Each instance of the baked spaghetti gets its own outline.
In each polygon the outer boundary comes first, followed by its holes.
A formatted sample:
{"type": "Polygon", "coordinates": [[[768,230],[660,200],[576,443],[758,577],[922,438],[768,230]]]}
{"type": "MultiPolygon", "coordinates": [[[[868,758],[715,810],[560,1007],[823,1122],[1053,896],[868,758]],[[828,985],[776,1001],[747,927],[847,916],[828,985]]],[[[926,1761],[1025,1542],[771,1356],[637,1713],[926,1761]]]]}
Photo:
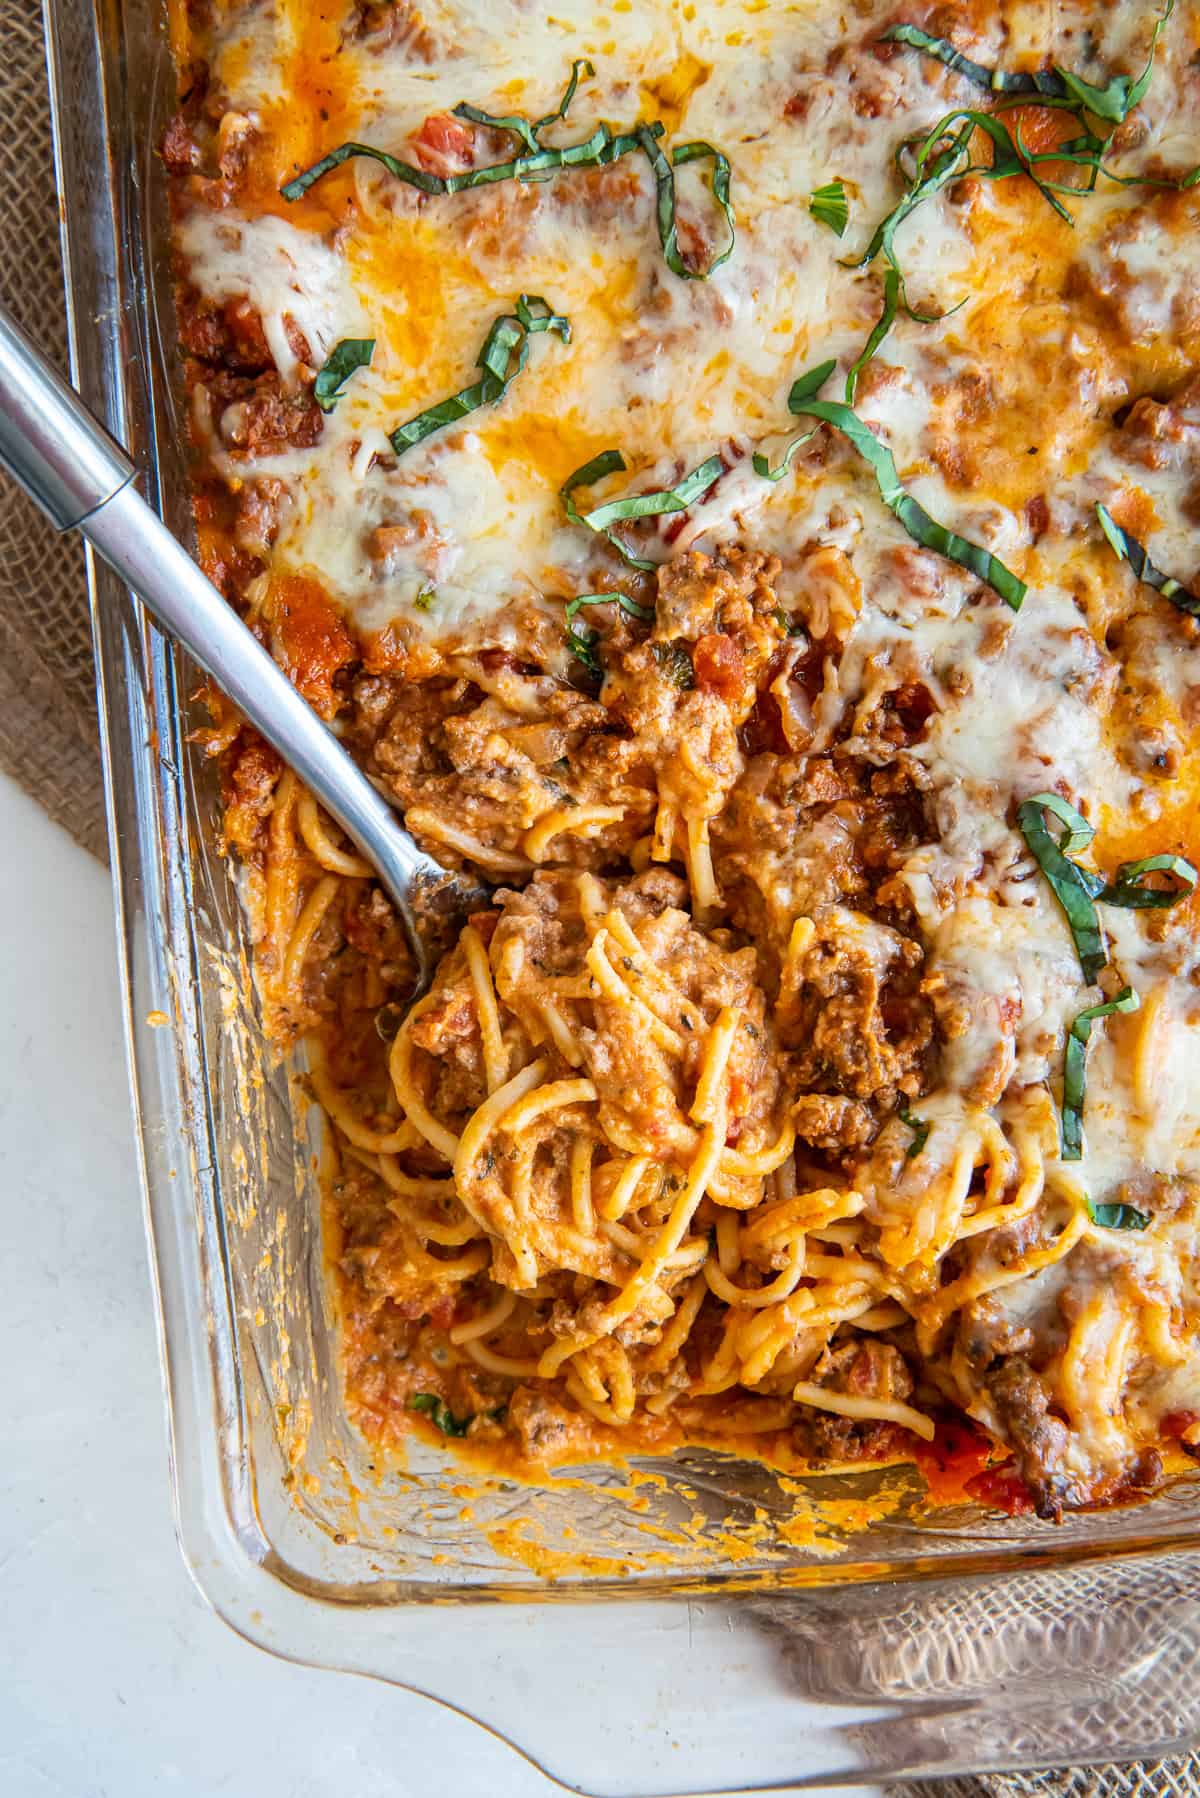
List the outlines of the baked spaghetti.
{"type": "Polygon", "coordinates": [[[791,1468],[944,1457],[951,1436],[992,1469],[974,1491],[1050,1515],[1149,1489],[1200,1437],[1200,1297],[1194,1253],[1200,1173],[1200,1007],[1196,907],[1200,461],[1200,6],[988,4],[568,0],[551,12],[512,0],[178,0],[171,13],[181,106],[166,132],[201,551],[208,572],[434,855],[494,886],[411,1011],[404,933],[370,870],[271,751],[212,694],[229,844],[243,862],[267,1021],[281,1043],[303,1039],[328,1138],[327,1244],[342,1320],[347,1405],[373,1441],[433,1430],[520,1467],[714,1441],[791,1468]]]}

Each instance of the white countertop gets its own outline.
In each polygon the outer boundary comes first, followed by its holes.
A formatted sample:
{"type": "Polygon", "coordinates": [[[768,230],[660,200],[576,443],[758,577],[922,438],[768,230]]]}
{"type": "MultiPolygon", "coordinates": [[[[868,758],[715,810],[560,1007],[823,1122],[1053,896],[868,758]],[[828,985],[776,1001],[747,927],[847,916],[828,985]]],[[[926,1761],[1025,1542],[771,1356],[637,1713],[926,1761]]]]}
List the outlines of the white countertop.
{"type": "Polygon", "coordinates": [[[5,1233],[0,1331],[0,1603],[0,1793],[18,1798],[213,1798],[221,1792],[256,1798],[473,1798],[545,1798],[561,1789],[484,1731],[424,1698],[349,1675],[313,1672],[276,1660],[242,1641],[214,1616],[189,1580],[172,1531],[164,1415],[120,1024],[109,876],[0,775],[0,1179],[5,1233]]]}
{"type": "Polygon", "coordinates": [[[0,776],[0,1178],[5,1234],[0,1315],[0,1598],[0,1792],[15,1798],[212,1798],[221,1793],[267,1798],[416,1797],[544,1798],[560,1789],[484,1731],[423,1698],[351,1676],[307,1671],[273,1659],[237,1638],[213,1615],[190,1582],[173,1536],[163,1406],[120,1026],[109,876],[0,776]]]}

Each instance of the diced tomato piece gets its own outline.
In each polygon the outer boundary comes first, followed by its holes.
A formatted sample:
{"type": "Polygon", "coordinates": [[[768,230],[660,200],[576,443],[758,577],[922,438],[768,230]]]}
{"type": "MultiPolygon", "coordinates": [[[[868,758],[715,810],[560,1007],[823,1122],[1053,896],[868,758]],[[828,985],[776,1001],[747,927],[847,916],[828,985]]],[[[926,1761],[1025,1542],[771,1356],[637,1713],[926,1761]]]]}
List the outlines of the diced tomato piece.
{"type": "Polygon", "coordinates": [[[743,656],[731,637],[721,633],[703,635],[697,642],[693,658],[696,683],[701,689],[715,692],[724,700],[731,702],[741,693],[745,680],[745,668],[743,656]]]}
{"type": "Polygon", "coordinates": [[[333,684],[335,675],[355,659],[356,651],[353,639],[328,594],[316,581],[300,574],[274,576],[263,611],[270,624],[271,646],[276,658],[295,686],[323,718],[332,718],[339,707],[333,684]]]}
{"type": "Polygon", "coordinates": [[[959,1418],[943,1418],[937,1420],[935,1437],[931,1443],[920,1445],[915,1454],[916,1463],[927,1485],[930,1499],[935,1504],[962,1503],[969,1495],[969,1484],[986,1470],[993,1448],[984,1436],[959,1418]]]}
{"type": "Polygon", "coordinates": [[[474,146],[474,131],[472,127],[448,113],[437,113],[427,118],[412,140],[416,161],[429,173],[442,174],[464,169],[470,165],[474,146]]]}

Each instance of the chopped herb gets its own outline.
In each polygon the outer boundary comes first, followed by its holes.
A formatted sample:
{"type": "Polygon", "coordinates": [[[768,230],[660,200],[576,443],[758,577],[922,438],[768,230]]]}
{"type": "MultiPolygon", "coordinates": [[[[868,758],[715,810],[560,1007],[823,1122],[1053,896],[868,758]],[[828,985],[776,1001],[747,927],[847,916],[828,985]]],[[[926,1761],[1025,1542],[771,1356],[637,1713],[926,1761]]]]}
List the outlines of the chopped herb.
{"type": "MultiPolygon", "coordinates": [[[[586,139],[561,147],[542,147],[497,164],[440,177],[378,148],[356,142],[345,142],[283,186],[280,193],[290,202],[299,199],[314,184],[343,163],[361,156],[378,162],[396,178],[430,196],[445,196],[514,179],[523,182],[538,181],[561,169],[605,167],[642,148],[637,133],[615,134],[610,126],[601,123],[586,139]]],[[[659,122],[641,128],[657,139],[665,130],[659,122]]]]}
{"type": "Polygon", "coordinates": [[[798,435],[790,441],[779,464],[772,470],[769,457],[759,452],[754,452],[752,456],[752,465],[756,473],[762,478],[774,483],[778,482],[789,472],[796,453],[818,434],[815,427],[798,435]]]}
{"type": "Polygon", "coordinates": [[[1066,101],[1114,125],[1119,124],[1144,97],[1149,87],[1157,44],[1174,7],[1174,0],[1167,0],[1154,26],[1148,61],[1141,75],[1135,81],[1126,76],[1114,76],[1103,89],[1056,65],[1052,70],[1014,71],[988,67],[972,61],[945,39],[933,36],[913,24],[901,23],[882,33],[884,40],[894,41],[919,50],[942,61],[948,68],[985,90],[1012,96],[1036,96],[1045,100],[1066,101]]]}
{"type": "Polygon", "coordinates": [[[651,560],[637,557],[611,529],[615,523],[682,512],[704,495],[726,470],[720,454],[713,456],[681,479],[674,488],[631,495],[605,503],[587,512],[579,512],[573,497],[578,489],[592,485],[613,473],[626,471],[627,465],[620,451],[610,450],[601,453],[573,473],[559,491],[569,521],[603,535],[628,565],[644,570],[653,570],[657,565],[651,560]]]}
{"type": "Polygon", "coordinates": [[[430,612],[434,607],[436,596],[436,589],[430,586],[425,586],[417,593],[412,602],[415,608],[423,612],[430,612]]]}
{"type": "MultiPolygon", "coordinates": [[[[786,449],[781,463],[772,471],[768,456],[755,452],[752,457],[752,464],[756,473],[765,479],[775,482],[781,479],[790,469],[795,452],[818,434],[815,427],[793,438],[786,449]]],[[[835,359],[829,359],[808,371],[793,384],[790,397],[793,402],[801,398],[814,397],[836,366],[835,359]]]]}
{"type": "Polygon", "coordinates": [[[1039,793],[1017,806],[1017,822],[1026,842],[1066,915],[1085,981],[1090,985],[1107,963],[1107,954],[1095,903],[1105,884],[1101,877],[1079,867],[1067,853],[1085,848],[1095,834],[1087,821],[1057,794],[1039,793]],[[1057,840],[1046,823],[1047,812],[1065,827],[1063,836],[1057,840]]]}
{"type": "Polygon", "coordinates": [[[594,647],[599,642],[599,632],[592,630],[581,633],[577,631],[572,623],[566,631],[567,645],[572,655],[596,678],[603,678],[604,669],[594,647]]]}
{"type": "Polygon", "coordinates": [[[473,1420],[472,1416],[457,1418],[443,1399],[431,1392],[419,1392],[409,1396],[407,1408],[413,1412],[427,1415],[438,1430],[447,1437],[462,1437],[466,1435],[470,1424],[473,1420]]]}
{"type": "Polygon", "coordinates": [[[615,603],[629,616],[643,622],[651,622],[655,615],[654,608],[641,605],[622,592],[613,590],[599,593],[583,594],[568,602],[565,608],[565,614],[568,620],[574,617],[583,607],[615,603]]]}
{"type": "Polygon", "coordinates": [[[528,362],[530,336],[552,331],[568,344],[572,330],[566,317],[554,313],[540,296],[520,295],[513,314],[501,315],[491,326],[476,362],[482,378],[462,391],[417,415],[390,433],[391,444],[398,456],[441,428],[455,422],[483,406],[498,402],[528,362]]]}
{"type": "MultiPolygon", "coordinates": [[[[1019,611],[1027,590],[1025,584],[987,550],[952,532],[932,518],[900,482],[892,454],[848,405],[811,398],[819,368],[799,378],[792,389],[788,404],[793,413],[817,417],[843,433],[872,469],[884,503],[891,509],[907,533],[921,546],[941,554],[985,581],[1015,611],[1019,611]]],[[[821,368],[830,369],[832,364],[820,364],[821,368]]]]}
{"type": "Polygon", "coordinates": [[[802,621],[788,613],[782,605],[777,605],[773,610],[772,616],[779,627],[788,637],[807,637],[807,629],[802,621]]]}
{"type": "Polygon", "coordinates": [[[370,365],[375,347],[375,339],[344,339],[337,344],[316,376],[313,389],[313,396],[322,412],[328,413],[333,410],[349,378],[359,369],[370,365]]]}
{"type": "Polygon", "coordinates": [[[732,256],[736,241],[735,219],[730,199],[731,166],[724,154],[706,142],[696,141],[675,147],[669,160],[659,144],[661,128],[639,124],[634,135],[649,162],[656,186],[656,212],[659,236],[666,262],[676,275],[687,280],[706,280],[732,256]],[[694,268],[684,261],[678,245],[675,170],[697,161],[712,160],[713,168],[710,184],[712,195],[723,215],[729,234],[728,245],[703,269],[694,268]]]}
{"type": "Polygon", "coordinates": [[[1087,1209],[1091,1221],[1099,1227],[1112,1229],[1140,1231],[1146,1229],[1152,1220],[1148,1215],[1125,1203],[1095,1204],[1088,1198],[1087,1209]]]}
{"type": "Polygon", "coordinates": [[[889,265],[884,272],[884,295],[881,313],[858,356],[848,370],[845,391],[846,403],[852,405],[856,396],[858,378],[863,369],[867,366],[890,331],[896,317],[903,286],[902,277],[895,265],[889,265]]]}
{"type": "Polygon", "coordinates": [[[1140,1000],[1134,990],[1126,986],[1115,998],[1084,1010],[1077,1015],[1068,1032],[1065,1052],[1061,1128],[1062,1158],[1069,1161],[1082,1160],[1082,1128],[1086,1081],[1086,1052],[1093,1022],[1117,1013],[1129,1013],[1138,1010],[1140,1000]]]}
{"type": "Polygon", "coordinates": [[[1136,861],[1121,864],[1113,880],[1097,896],[1099,901],[1126,909],[1169,909],[1190,895],[1196,887],[1198,875],[1195,867],[1183,857],[1171,854],[1159,854],[1136,861]],[[1160,873],[1172,875],[1183,884],[1167,887],[1141,885],[1142,877],[1160,873]]]}
{"type": "Polygon", "coordinates": [[[454,116],[473,123],[512,134],[518,137],[531,154],[535,154],[543,148],[540,139],[541,133],[551,125],[565,120],[575,97],[581,76],[593,77],[596,71],[590,60],[580,58],[573,63],[569,79],[557,109],[534,122],[522,115],[494,115],[464,102],[453,107],[454,116]]]}
{"type": "Polygon", "coordinates": [[[594,676],[601,677],[604,671],[595,647],[600,637],[599,631],[578,632],[573,621],[583,608],[597,605],[616,604],[630,616],[642,622],[651,622],[655,614],[653,608],[642,606],[620,591],[613,590],[607,592],[579,595],[565,605],[567,643],[571,652],[594,676]]]}
{"type": "Polygon", "coordinates": [[[652,644],[652,655],[665,679],[680,690],[690,690],[695,684],[694,670],[690,655],[684,643],[680,641],[652,644]]]}
{"type": "Polygon", "coordinates": [[[912,1159],[918,1156],[924,1148],[933,1127],[930,1122],[912,1114],[906,1101],[902,1101],[897,1110],[897,1115],[902,1123],[912,1132],[913,1139],[906,1151],[906,1159],[912,1159]]]}
{"type": "Polygon", "coordinates": [[[1200,617],[1200,597],[1186,590],[1178,580],[1158,569],[1151,560],[1144,547],[1134,538],[1118,526],[1105,506],[1098,504],[1095,510],[1107,540],[1120,560],[1128,562],[1136,578],[1158,591],[1178,610],[1190,616],[1200,617]]]}
{"type": "Polygon", "coordinates": [[[809,198],[809,210],[814,218],[831,229],[839,238],[843,236],[848,224],[849,210],[845,189],[842,180],[838,179],[815,190],[809,198]]]}
{"type": "Polygon", "coordinates": [[[1112,882],[1068,859],[1091,843],[1095,834],[1092,826],[1070,804],[1055,793],[1040,793],[1021,803],[1016,811],[1019,828],[1066,914],[1085,979],[1091,984],[1108,961],[1096,907],[1099,902],[1125,909],[1169,909],[1191,894],[1200,878],[1195,867],[1183,857],[1165,853],[1121,864],[1112,882]],[[1167,873],[1181,884],[1175,886],[1143,885],[1144,876],[1167,873]],[[1063,826],[1063,834],[1056,839],[1045,822],[1047,812],[1063,826]]]}

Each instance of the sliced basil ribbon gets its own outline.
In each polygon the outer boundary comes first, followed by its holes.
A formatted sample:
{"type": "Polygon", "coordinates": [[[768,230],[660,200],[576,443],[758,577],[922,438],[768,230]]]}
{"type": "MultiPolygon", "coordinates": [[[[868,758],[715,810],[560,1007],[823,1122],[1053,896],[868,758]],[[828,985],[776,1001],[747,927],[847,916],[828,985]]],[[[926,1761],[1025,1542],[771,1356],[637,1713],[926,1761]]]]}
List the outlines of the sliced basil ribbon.
{"type": "Polygon", "coordinates": [[[1200,598],[1183,587],[1179,581],[1157,568],[1141,543],[1117,525],[1108,509],[1103,504],[1097,504],[1096,509],[1099,522],[1106,538],[1120,560],[1128,562],[1136,578],[1155,589],[1179,611],[1189,616],[1200,617],[1200,598]]]}
{"type": "Polygon", "coordinates": [[[1190,895],[1197,885],[1197,869],[1185,858],[1172,854],[1159,854],[1139,860],[1121,864],[1113,881],[1097,895],[1099,902],[1127,909],[1169,909],[1190,895]],[[1170,874],[1183,883],[1177,887],[1145,886],[1141,884],[1144,876],[1158,873],[1170,874]]]}
{"type": "MultiPolygon", "coordinates": [[[[757,452],[752,455],[752,466],[757,474],[772,482],[777,482],[789,471],[796,452],[817,434],[817,426],[792,439],[786,448],[782,461],[775,469],[771,469],[769,457],[757,452]]],[[[815,396],[836,366],[835,360],[830,359],[815,366],[793,384],[790,395],[792,401],[815,396]]]]}
{"type": "Polygon", "coordinates": [[[707,279],[732,256],[736,240],[735,220],[730,200],[731,167],[725,155],[706,142],[698,141],[676,146],[669,160],[658,142],[662,130],[640,124],[636,130],[637,142],[648,159],[655,182],[657,226],[665,260],[675,275],[688,280],[707,279]],[[702,160],[712,160],[711,191],[728,227],[729,239],[727,246],[705,269],[694,269],[685,262],[678,246],[676,185],[674,170],[702,160]]]}
{"type": "Polygon", "coordinates": [[[643,606],[621,591],[613,590],[579,595],[565,605],[565,616],[569,620],[576,616],[581,609],[597,605],[616,604],[629,616],[642,622],[651,622],[655,616],[655,608],[643,606]]]}
{"type": "Polygon", "coordinates": [[[889,264],[884,273],[884,300],[880,316],[858,356],[848,370],[845,391],[845,402],[852,405],[856,396],[858,378],[863,369],[867,366],[890,331],[897,315],[903,284],[902,278],[897,268],[889,264]]]}
{"type": "Polygon", "coordinates": [[[595,676],[602,676],[604,671],[596,649],[601,634],[594,630],[579,632],[573,621],[584,608],[601,605],[615,604],[630,617],[645,623],[652,622],[655,616],[655,608],[643,606],[619,590],[578,595],[565,605],[566,633],[568,647],[573,655],[595,676]]]}
{"type": "Polygon", "coordinates": [[[470,1424],[473,1420],[472,1416],[461,1418],[456,1417],[444,1400],[431,1392],[418,1392],[409,1397],[407,1407],[410,1411],[428,1416],[437,1429],[444,1435],[450,1437],[465,1437],[470,1424]]]}
{"type": "Polygon", "coordinates": [[[1125,909],[1170,909],[1194,891],[1199,877],[1195,867],[1182,856],[1165,853],[1122,864],[1111,882],[1068,859],[1088,846],[1094,838],[1094,829],[1061,795],[1043,792],[1023,801],[1016,810],[1019,828],[1066,915],[1086,982],[1091,983],[1108,962],[1096,904],[1106,904],[1125,909]],[[1145,876],[1168,873],[1181,884],[1170,887],[1142,884],[1145,876]],[[1056,839],[1046,824],[1047,813],[1063,826],[1063,834],[1056,839]]]}
{"type": "Polygon", "coordinates": [[[915,25],[904,23],[893,26],[882,34],[884,40],[897,42],[937,58],[953,71],[987,91],[1012,96],[1032,96],[1046,99],[1065,100],[1114,125],[1122,122],[1148,91],[1158,41],[1173,10],[1175,0],[1167,0],[1154,26],[1148,61],[1141,75],[1134,80],[1127,76],[1115,76],[1102,88],[1057,65],[1051,71],[1012,71],[979,64],[954,47],[947,39],[933,36],[915,25]]]}
{"type": "Polygon", "coordinates": [[[905,1101],[898,1106],[897,1115],[901,1122],[911,1131],[913,1139],[906,1150],[906,1159],[913,1159],[919,1155],[924,1148],[932,1129],[932,1123],[914,1115],[905,1101]]]}
{"type": "Polygon", "coordinates": [[[1087,1209],[1091,1221],[1099,1227],[1111,1229],[1142,1231],[1150,1225],[1151,1217],[1126,1203],[1111,1203],[1096,1205],[1088,1198],[1087,1209]]]}
{"type": "Polygon", "coordinates": [[[894,241],[899,226],[921,205],[950,182],[972,174],[991,181],[1027,174],[1065,220],[1071,217],[1036,174],[1006,128],[992,115],[961,109],[944,116],[924,137],[905,141],[897,154],[897,165],[903,174],[905,157],[913,161],[906,194],[876,228],[862,256],[846,265],[863,268],[882,255],[886,264],[883,308],[880,317],[850,372],[847,388],[847,401],[852,401],[857,378],[889,333],[899,310],[921,324],[935,322],[948,314],[918,311],[909,300],[906,281],[894,241]],[[987,133],[993,145],[992,163],[971,163],[970,142],[977,127],[987,133]]]}
{"type": "Polygon", "coordinates": [[[313,396],[321,410],[326,413],[332,412],[349,378],[359,369],[370,365],[375,347],[375,339],[344,339],[337,344],[316,376],[313,389],[313,396]]]}
{"type": "Polygon", "coordinates": [[[809,198],[809,211],[813,217],[833,231],[839,238],[843,236],[847,227],[849,214],[848,202],[843,182],[838,179],[815,190],[809,198]]]}
{"type": "Polygon", "coordinates": [[[923,547],[940,554],[978,576],[1015,611],[1019,611],[1028,588],[990,552],[951,531],[932,518],[900,482],[892,454],[847,404],[810,398],[819,369],[813,369],[795,383],[789,397],[789,408],[795,415],[816,417],[839,430],[872,468],[882,498],[909,535],[923,547]]]}
{"type": "Polygon", "coordinates": [[[572,332],[567,317],[553,313],[544,298],[522,294],[516,303],[514,314],[504,314],[493,322],[476,363],[482,372],[480,381],[417,415],[390,433],[391,445],[398,456],[446,425],[456,422],[481,407],[499,402],[528,361],[530,336],[552,331],[568,344],[572,332]]]}
{"type": "Polygon", "coordinates": [[[1039,793],[1024,801],[1017,807],[1017,822],[1028,846],[1066,916],[1086,984],[1092,984],[1108,959],[1095,901],[1105,884],[1102,878],[1078,866],[1067,854],[1085,848],[1095,833],[1086,820],[1056,793],[1039,793]],[[1046,822],[1047,812],[1065,827],[1063,836],[1056,840],[1046,822]]]}
{"type": "Polygon", "coordinates": [[[643,570],[653,570],[657,565],[654,561],[636,556],[611,529],[615,523],[683,512],[710,488],[726,469],[721,455],[714,455],[688,474],[673,488],[631,495],[605,503],[583,513],[575,505],[574,494],[581,488],[591,486],[611,474],[626,471],[627,463],[618,450],[608,450],[595,457],[574,472],[559,490],[568,519],[604,537],[628,565],[643,570]]]}
{"type": "Polygon", "coordinates": [[[573,623],[566,630],[567,645],[572,655],[595,677],[602,678],[604,670],[596,651],[595,646],[599,640],[599,632],[590,629],[584,633],[577,632],[573,623]]]}
{"type": "Polygon", "coordinates": [[[569,79],[557,109],[534,122],[523,115],[494,115],[462,101],[452,109],[454,116],[472,123],[513,134],[519,138],[532,155],[543,149],[540,139],[541,133],[551,125],[565,120],[577,91],[581,75],[593,77],[596,71],[589,59],[581,58],[573,63],[569,79]]]}
{"type": "MultiPolygon", "coordinates": [[[[283,186],[280,191],[286,200],[295,201],[324,176],[347,161],[361,157],[377,161],[396,178],[430,196],[445,196],[510,180],[533,181],[564,168],[605,167],[642,147],[635,133],[615,134],[607,124],[601,124],[585,139],[569,146],[542,148],[503,162],[439,177],[376,147],[355,142],[345,142],[283,186]]],[[[657,137],[663,135],[664,127],[658,123],[641,128],[657,137]]]]}
{"type": "Polygon", "coordinates": [[[1117,1013],[1130,1013],[1139,1009],[1140,999],[1131,988],[1125,987],[1115,998],[1084,1010],[1077,1015],[1068,1032],[1064,1061],[1063,1096],[1061,1119],[1061,1151],[1063,1160],[1076,1161],[1083,1158],[1082,1128],[1086,1083],[1086,1050],[1094,1022],[1117,1013]]]}

